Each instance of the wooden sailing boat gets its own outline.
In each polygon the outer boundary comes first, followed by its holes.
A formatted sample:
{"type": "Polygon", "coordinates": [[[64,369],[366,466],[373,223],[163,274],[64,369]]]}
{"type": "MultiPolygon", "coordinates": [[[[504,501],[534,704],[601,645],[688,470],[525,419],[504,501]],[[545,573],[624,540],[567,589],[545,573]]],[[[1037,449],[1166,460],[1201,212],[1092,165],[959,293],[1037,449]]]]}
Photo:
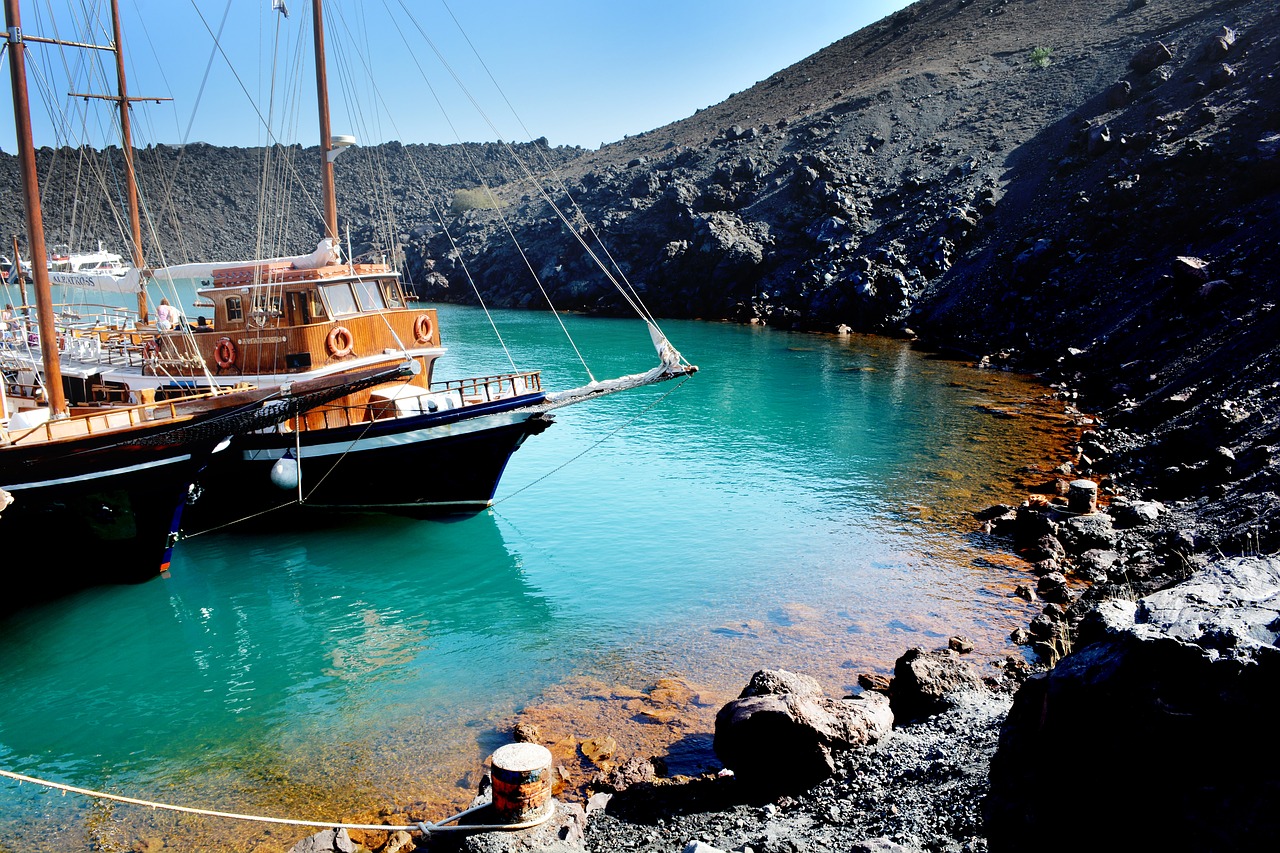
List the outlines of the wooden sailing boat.
{"type": "MultiPolygon", "coordinates": [[[[312,0],[325,238],[311,256],[289,262],[260,262],[209,269],[212,286],[198,292],[212,303],[215,325],[223,333],[196,337],[202,358],[209,352],[221,371],[337,370],[394,348],[423,366],[413,377],[343,398],[274,429],[237,437],[230,454],[200,479],[212,501],[239,502],[267,481],[296,492],[300,505],[347,510],[378,510],[420,517],[479,510],[489,506],[510,456],[529,438],[551,425],[549,410],[602,394],[696,372],[649,323],[662,364],[646,373],[552,394],[543,390],[540,371],[513,372],[445,382],[433,382],[434,363],[443,353],[436,311],[411,307],[397,271],[385,265],[343,263],[337,252],[338,223],[334,173],[335,145],[350,145],[353,139],[331,135],[326,73],[322,0],[312,0]],[[244,302],[244,287],[251,287],[252,305],[244,302]]],[[[166,370],[179,370],[191,357],[165,339],[156,356],[166,370]]]]}
{"type": "MultiPolygon", "coordinates": [[[[20,411],[0,427],[0,485],[4,490],[3,517],[7,529],[42,552],[41,568],[58,578],[58,589],[93,583],[145,580],[168,569],[182,511],[194,477],[235,433],[267,427],[362,385],[382,381],[402,370],[381,365],[350,374],[316,378],[286,386],[244,386],[230,393],[196,393],[133,405],[101,406],[72,411],[64,393],[48,269],[37,263],[33,267],[42,384],[46,405],[20,411]]],[[[18,0],[5,0],[7,36],[28,240],[32,257],[45,257],[45,243],[26,85],[25,50],[18,0]]]]}
{"type": "Polygon", "coordinates": [[[350,139],[331,136],[326,81],[322,2],[312,0],[325,235],[312,254],[262,260],[170,266],[153,272],[158,282],[196,281],[205,316],[196,334],[150,331],[143,342],[117,351],[111,347],[120,332],[97,331],[106,347],[82,347],[63,356],[84,379],[81,386],[88,396],[124,397],[144,388],[162,392],[177,385],[207,387],[251,380],[265,383],[338,375],[406,358],[417,366],[414,376],[353,393],[268,429],[242,435],[199,477],[199,495],[187,517],[197,527],[221,523],[287,503],[341,510],[378,510],[418,516],[478,510],[489,505],[512,452],[551,423],[549,410],[605,393],[694,372],[649,322],[661,363],[649,372],[560,392],[546,392],[536,369],[441,382],[433,380],[434,362],[444,354],[436,311],[411,305],[397,271],[386,264],[356,264],[339,253],[333,157],[350,139]]]}

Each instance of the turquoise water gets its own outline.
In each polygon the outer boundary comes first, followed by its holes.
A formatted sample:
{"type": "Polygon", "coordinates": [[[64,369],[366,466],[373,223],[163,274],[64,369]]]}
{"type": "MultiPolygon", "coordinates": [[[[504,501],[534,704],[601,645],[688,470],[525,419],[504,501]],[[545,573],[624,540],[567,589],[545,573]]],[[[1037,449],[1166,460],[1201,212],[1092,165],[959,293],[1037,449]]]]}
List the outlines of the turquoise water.
{"type": "MultiPolygon", "coordinates": [[[[624,751],[650,755],[673,742],[705,744],[711,714],[762,665],[814,673],[832,693],[853,689],[858,672],[885,671],[911,645],[937,646],[957,632],[976,638],[981,662],[1016,652],[1004,639],[1028,607],[1008,594],[1020,571],[1005,567],[974,538],[969,510],[1018,496],[1020,466],[1046,461],[1063,439],[1061,417],[1026,380],[929,357],[900,342],[805,335],[721,324],[672,322],[663,329],[701,372],[692,379],[627,392],[558,411],[556,424],[513,456],[492,511],[461,520],[426,522],[376,516],[318,519],[310,529],[209,534],[180,542],[172,576],[135,587],[98,588],[0,620],[0,677],[8,699],[0,713],[0,768],[127,796],[237,812],[341,820],[374,809],[424,800],[437,818],[465,799],[486,754],[503,741],[516,712],[539,713],[547,740],[612,733],[624,751]],[[671,726],[637,725],[634,702],[660,678],[680,678],[703,697],[671,726]]],[[[17,849],[127,849],[150,837],[189,850],[216,836],[220,849],[284,850],[306,833],[94,802],[0,779],[0,837],[17,849]]],[[[540,367],[553,390],[584,383],[586,376],[551,315],[501,311],[498,323],[520,369],[540,367]]],[[[656,363],[644,328],[635,321],[563,317],[597,379],[641,371],[656,363]]],[[[446,355],[437,379],[509,368],[480,310],[440,306],[446,355]]],[[[68,542],[47,562],[40,582],[55,583],[58,560],[89,559],[68,542]]]]}

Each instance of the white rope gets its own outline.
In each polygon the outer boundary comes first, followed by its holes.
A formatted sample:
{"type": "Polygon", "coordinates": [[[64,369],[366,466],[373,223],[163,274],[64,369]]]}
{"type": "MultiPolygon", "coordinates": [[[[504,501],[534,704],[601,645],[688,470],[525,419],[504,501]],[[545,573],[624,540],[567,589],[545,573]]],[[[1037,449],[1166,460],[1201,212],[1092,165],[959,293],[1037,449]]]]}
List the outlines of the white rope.
{"type": "Polygon", "coordinates": [[[123,796],[45,780],[1,769],[0,775],[22,783],[27,782],[51,789],[127,804],[189,814],[263,823],[355,830],[421,832],[426,836],[433,832],[450,831],[511,831],[535,827],[547,821],[554,813],[554,803],[543,814],[531,820],[519,823],[454,826],[445,826],[489,805],[475,806],[437,823],[421,822],[407,825],[361,824],[304,819],[283,818],[237,813],[175,805],[123,796]]]}

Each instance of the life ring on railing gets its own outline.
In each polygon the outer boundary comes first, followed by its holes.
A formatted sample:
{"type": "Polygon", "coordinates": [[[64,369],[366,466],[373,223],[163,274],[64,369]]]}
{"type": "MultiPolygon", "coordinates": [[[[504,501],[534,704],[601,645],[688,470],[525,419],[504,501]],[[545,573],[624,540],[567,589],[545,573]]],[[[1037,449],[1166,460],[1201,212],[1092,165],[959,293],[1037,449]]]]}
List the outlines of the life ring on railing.
{"type": "Polygon", "coordinates": [[[159,348],[156,340],[148,340],[143,344],[142,353],[144,363],[153,363],[159,360],[159,348]]]}
{"type": "Polygon", "coordinates": [[[335,326],[328,334],[326,340],[326,348],[333,357],[340,358],[351,354],[354,344],[353,336],[347,328],[342,326],[335,326]]]}
{"type": "Polygon", "coordinates": [[[416,341],[421,344],[425,344],[430,343],[433,337],[434,330],[431,318],[428,314],[419,314],[415,320],[414,325],[414,336],[416,341]]]}
{"type": "Polygon", "coordinates": [[[224,336],[217,341],[214,347],[214,359],[218,367],[222,369],[226,369],[235,365],[238,355],[235,343],[228,337],[224,336]]]}

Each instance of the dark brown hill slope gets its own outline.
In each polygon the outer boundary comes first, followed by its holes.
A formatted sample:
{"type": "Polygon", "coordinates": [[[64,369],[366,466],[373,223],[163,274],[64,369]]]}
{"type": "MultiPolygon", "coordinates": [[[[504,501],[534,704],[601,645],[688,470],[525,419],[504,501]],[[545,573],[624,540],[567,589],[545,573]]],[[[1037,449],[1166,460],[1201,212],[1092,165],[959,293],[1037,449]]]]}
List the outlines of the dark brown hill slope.
{"type": "MultiPolygon", "coordinates": [[[[137,151],[136,162],[145,217],[144,240],[146,261],[153,267],[169,264],[308,253],[322,233],[318,147],[278,146],[271,149],[210,146],[198,143],[182,147],[156,144],[137,151]],[[263,201],[264,184],[275,194],[263,201]],[[261,181],[264,170],[276,177],[261,181]]],[[[349,229],[355,252],[382,251],[406,241],[424,223],[439,223],[434,210],[448,211],[456,189],[475,187],[482,180],[500,185],[518,170],[507,147],[486,142],[451,145],[390,144],[355,148],[343,155],[336,176],[343,234],[349,229]]],[[[123,197],[123,162],[118,147],[100,151],[71,147],[42,148],[37,152],[47,241],[91,249],[101,240],[107,249],[127,256],[127,222],[123,197]]],[[[0,153],[0,196],[18,202],[0,208],[0,239],[6,247],[25,230],[16,157],[0,153]]],[[[581,155],[580,148],[549,148],[545,140],[513,146],[521,158],[558,166],[581,155]]]]}
{"type": "MultiPolygon", "coordinates": [[[[932,343],[1032,369],[1070,383],[1118,429],[1092,470],[1146,470],[1148,480],[1132,485],[1215,505],[1212,538],[1228,550],[1256,536],[1280,546],[1271,524],[1280,470],[1271,449],[1278,444],[1275,345],[1278,336],[1275,223],[1280,222],[1280,24],[1274,3],[1101,0],[986,2],[925,0],[682,122],[594,151],[566,165],[572,193],[633,282],[658,314],[722,318],[828,331],[841,326],[895,332],[908,328],[932,343]]],[[[507,212],[558,308],[619,312],[624,309],[545,205],[526,194],[507,212]]],[[[463,261],[490,289],[490,304],[531,304],[533,291],[520,258],[500,244],[489,214],[476,210],[454,225],[458,252],[430,235],[412,247],[452,278],[463,261]]]]}

